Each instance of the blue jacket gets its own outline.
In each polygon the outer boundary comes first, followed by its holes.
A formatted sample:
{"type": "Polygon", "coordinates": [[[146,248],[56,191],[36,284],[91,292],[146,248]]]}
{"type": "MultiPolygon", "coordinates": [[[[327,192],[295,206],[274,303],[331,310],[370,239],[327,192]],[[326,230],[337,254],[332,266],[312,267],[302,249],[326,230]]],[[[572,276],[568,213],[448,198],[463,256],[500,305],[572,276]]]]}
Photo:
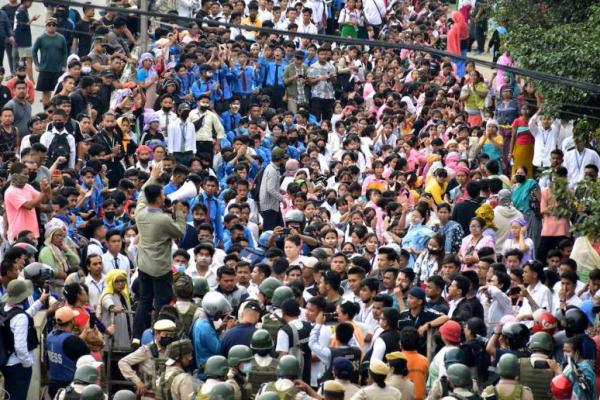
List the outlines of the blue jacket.
{"type": "Polygon", "coordinates": [[[208,197],[202,194],[195,197],[190,204],[190,210],[196,204],[202,203],[206,208],[209,213],[209,219],[215,230],[215,245],[216,245],[223,240],[223,226],[222,217],[224,214],[224,208],[217,198],[213,197],[208,198],[208,197]]]}
{"type": "MultiPolygon", "coordinates": [[[[229,110],[221,113],[220,118],[224,128],[229,138],[229,133],[233,131],[239,127],[240,122],[241,118],[241,113],[236,113],[234,114],[229,110]]],[[[233,141],[234,136],[229,141],[233,141]]]]}
{"type": "MultiPolygon", "coordinates": [[[[196,365],[199,367],[203,367],[206,362],[206,360],[212,356],[220,354],[221,346],[221,341],[211,322],[205,318],[196,319],[192,329],[192,340],[194,348],[194,353],[196,365]]],[[[203,381],[205,377],[203,373],[199,373],[197,377],[203,381]]]]}
{"type": "MultiPolygon", "coordinates": [[[[224,231],[224,250],[228,252],[229,249],[233,244],[230,231],[226,228],[224,231]]],[[[248,241],[248,247],[252,248],[252,250],[255,246],[253,238],[250,232],[247,227],[244,227],[244,229],[243,233],[246,238],[248,241]]]]}
{"type": "Polygon", "coordinates": [[[286,59],[282,59],[279,64],[279,67],[277,68],[277,63],[274,61],[269,62],[266,66],[266,70],[265,74],[266,74],[265,86],[270,87],[274,87],[275,83],[275,73],[277,69],[277,73],[278,78],[277,81],[280,88],[284,88],[283,78],[283,74],[284,70],[287,65],[286,59]]]}
{"type": "MultiPolygon", "coordinates": [[[[210,92],[211,88],[215,88],[217,84],[215,80],[204,81],[200,79],[194,82],[192,86],[192,94],[196,101],[203,94],[210,92]]],[[[222,95],[221,88],[208,93],[212,102],[220,100],[222,95]]]]}
{"type": "Polygon", "coordinates": [[[257,87],[256,80],[257,76],[253,67],[248,65],[242,68],[238,62],[234,67],[233,72],[235,78],[233,81],[233,92],[242,96],[246,96],[250,94],[255,91],[257,87]],[[244,90],[242,75],[244,75],[246,79],[246,86],[244,90]]]}
{"type": "Polygon", "coordinates": [[[61,381],[66,382],[72,380],[74,376],[76,367],[76,360],[72,360],[65,354],[63,345],[65,340],[72,335],[72,333],[61,331],[52,331],[47,338],[47,349],[49,364],[50,379],[53,381],[61,381]]]}

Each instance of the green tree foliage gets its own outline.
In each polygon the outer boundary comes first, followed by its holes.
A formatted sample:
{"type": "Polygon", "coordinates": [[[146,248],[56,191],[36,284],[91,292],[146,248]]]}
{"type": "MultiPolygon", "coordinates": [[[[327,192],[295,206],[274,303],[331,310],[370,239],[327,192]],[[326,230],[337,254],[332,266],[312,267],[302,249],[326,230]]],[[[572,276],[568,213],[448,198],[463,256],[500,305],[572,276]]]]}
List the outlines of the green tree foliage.
{"type": "MultiPolygon", "coordinates": [[[[596,84],[600,84],[600,22],[600,3],[596,0],[490,0],[496,20],[508,30],[508,41],[506,47],[519,67],[553,74],[558,76],[596,84]]],[[[558,113],[562,110],[566,119],[575,119],[573,113],[586,115],[592,118],[600,118],[600,109],[588,108],[584,106],[598,107],[600,103],[599,93],[591,93],[583,90],[564,87],[550,82],[533,81],[545,97],[545,110],[558,113]]]]}

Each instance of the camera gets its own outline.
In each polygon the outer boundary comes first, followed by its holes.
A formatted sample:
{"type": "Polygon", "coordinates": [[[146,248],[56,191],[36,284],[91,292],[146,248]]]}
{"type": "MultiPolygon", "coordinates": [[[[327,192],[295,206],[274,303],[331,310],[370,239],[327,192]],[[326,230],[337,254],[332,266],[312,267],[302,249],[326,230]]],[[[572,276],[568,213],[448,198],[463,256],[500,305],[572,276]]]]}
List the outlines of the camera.
{"type": "Polygon", "coordinates": [[[336,312],[326,312],[328,313],[324,313],[325,321],[325,323],[329,323],[338,322],[338,317],[336,312]]]}

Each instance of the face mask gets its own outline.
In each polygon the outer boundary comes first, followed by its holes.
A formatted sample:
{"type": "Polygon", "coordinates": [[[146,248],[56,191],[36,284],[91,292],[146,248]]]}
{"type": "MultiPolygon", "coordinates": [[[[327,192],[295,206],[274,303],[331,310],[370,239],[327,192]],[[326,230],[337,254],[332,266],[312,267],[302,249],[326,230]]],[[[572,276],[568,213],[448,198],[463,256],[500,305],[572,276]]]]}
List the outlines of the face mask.
{"type": "Polygon", "coordinates": [[[219,330],[223,324],[223,321],[220,317],[220,319],[213,321],[213,325],[215,329],[215,330],[219,330]]]}
{"type": "Polygon", "coordinates": [[[210,78],[208,79],[212,78],[213,74],[214,73],[206,73],[207,78],[210,78]]]}
{"type": "Polygon", "coordinates": [[[241,365],[239,369],[242,374],[247,375],[251,372],[252,368],[252,363],[250,362],[246,362],[241,365]]]}
{"type": "Polygon", "coordinates": [[[114,126],[110,125],[109,126],[105,126],[104,129],[104,130],[108,132],[112,132],[114,130],[114,126]]]}
{"type": "Polygon", "coordinates": [[[199,107],[201,111],[206,111],[208,110],[210,106],[208,105],[202,105],[202,103],[199,107]]]}
{"type": "Polygon", "coordinates": [[[175,338],[170,336],[166,336],[168,337],[161,337],[159,340],[159,344],[163,347],[167,347],[167,346],[175,341],[175,338]]]}
{"type": "Polygon", "coordinates": [[[520,184],[524,183],[526,179],[527,178],[523,175],[516,175],[515,177],[515,181],[520,184]]]}
{"type": "Polygon", "coordinates": [[[190,113],[190,111],[182,111],[180,116],[182,120],[187,120],[188,117],[190,113]]]}
{"type": "Polygon", "coordinates": [[[186,266],[182,264],[176,264],[175,267],[177,271],[177,272],[181,273],[185,273],[186,269],[186,266]]]}
{"type": "Polygon", "coordinates": [[[26,74],[16,74],[19,79],[24,80],[26,78],[26,74]]]}
{"type": "Polygon", "coordinates": [[[28,176],[24,176],[19,174],[15,174],[12,176],[12,180],[11,180],[13,185],[19,188],[23,188],[28,181],[28,176]]]}
{"type": "Polygon", "coordinates": [[[173,108],[169,107],[162,107],[162,110],[167,113],[171,111],[170,110],[173,108]]]}
{"type": "Polygon", "coordinates": [[[234,105],[231,106],[231,111],[236,112],[240,109],[240,106],[234,105]]]}
{"type": "Polygon", "coordinates": [[[35,180],[37,176],[37,172],[30,172],[29,175],[29,182],[31,182],[35,181],[35,180]]]}
{"type": "Polygon", "coordinates": [[[107,220],[111,220],[114,219],[115,215],[115,212],[113,211],[105,211],[104,215],[107,220]]]}
{"type": "Polygon", "coordinates": [[[326,200],[329,205],[332,206],[336,203],[336,198],[327,198],[326,200]]]}
{"type": "Polygon", "coordinates": [[[65,123],[63,122],[54,122],[53,124],[57,131],[62,131],[64,129],[65,125],[65,123]]]}
{"type": "Polygon", "coordinates": [[[194,219],[193,220],[193,221],[195,225],[199,225],[206,221],[204,218],[196,218],[194,219]]]}
{"type": "Polygon", "coordinates": [[[89,66],[82,66],[81,68],[81,72],[84,74],[88,74],[91,73],[91,67],[89,66]]]}

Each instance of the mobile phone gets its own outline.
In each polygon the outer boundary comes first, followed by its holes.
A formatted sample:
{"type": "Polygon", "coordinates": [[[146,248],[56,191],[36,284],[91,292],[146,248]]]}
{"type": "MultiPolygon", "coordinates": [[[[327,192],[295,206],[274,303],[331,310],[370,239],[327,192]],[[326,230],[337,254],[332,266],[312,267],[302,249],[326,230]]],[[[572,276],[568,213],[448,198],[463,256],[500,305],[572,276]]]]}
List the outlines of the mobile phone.
{"type": "Polygon", "coordinates": [[[89,325],[91,329],[95,328],[97,323],[97,319],[96,314],[92,312],[90,315],[89,325]]]}
{"type": "Polygon", "coordinates": [[[290,228],[286,227],[284,228],[283,229],[283,234],[285,235],[289,235],[290,233],[290,228]]]}

